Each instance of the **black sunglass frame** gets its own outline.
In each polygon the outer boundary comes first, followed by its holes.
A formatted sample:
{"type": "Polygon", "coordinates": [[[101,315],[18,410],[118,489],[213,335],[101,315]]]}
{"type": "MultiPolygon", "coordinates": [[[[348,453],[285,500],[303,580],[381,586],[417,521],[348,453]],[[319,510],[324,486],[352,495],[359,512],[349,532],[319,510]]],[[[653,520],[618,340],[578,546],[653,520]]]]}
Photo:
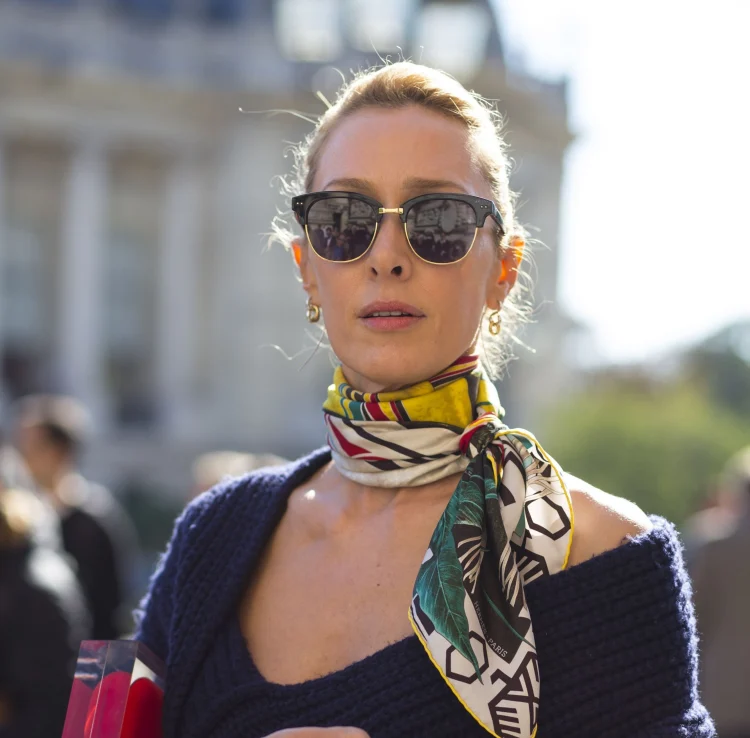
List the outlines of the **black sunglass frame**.
{"type": "Polygon", "coordinates": [[[331,260],[316,252],[321,259],[334,263],[351,263],[362,258],[369,252],[376,238],[379,226],[384,215],[390,213],[397,214],[402,222],[407,241],[413,253],[421,260],[427,263],[439,266],[458,263],[467,257],[473,246],[479,229],[483,227],[488,216],[492,218],[504,235],[504,225],[502,217],[496,205],[492,200],[462,193],[430,193],[411,198],[395,208],[385,208],[382,203],[366,195],[349,191],[320,191],[293,197],[291,202],[292,210],[298,223],[303,227],[309,244],[315,250],[308,232],[308,212],[313,205],[322,200],[338,198],[347,198],[363,201],[375,210],[375,228],[367,248],[357,257],[347,260],[331,260]],[[420,203],[440,199],[460,201],[470,206],[474,211],[476,219],[474,238],[464,254],[459,259],[445,262],[436,262],[426,259],[418,253],[411,242],[407,229],[407,221],[410,210],[420,203]]]}

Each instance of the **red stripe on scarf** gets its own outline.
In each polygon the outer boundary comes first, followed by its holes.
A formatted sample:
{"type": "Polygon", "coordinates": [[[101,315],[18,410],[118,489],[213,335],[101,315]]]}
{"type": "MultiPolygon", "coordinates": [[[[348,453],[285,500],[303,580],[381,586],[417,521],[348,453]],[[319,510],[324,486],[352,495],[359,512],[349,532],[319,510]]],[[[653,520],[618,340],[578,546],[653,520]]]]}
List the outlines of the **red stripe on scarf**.
{"type": "Polygon", "coordinates": [[[466,367],[462,367],[450,372],[446,372],[429,380],[433,383],[445,380],[452,377],[459,376],[466,373],[467,369],[466,367]]]}
{"type": "Polygon", "coordinates": [[[430,379],[431,382],[437,381],[454,375],[463,373],[470,368],[473,368],[478,365],[478,355],[464,355],[458,359],[444,372],[430,379]]]}
{"type": "Polygon", "coordinates": [[[356,458],[367,461],[380,461],[385,460],[380,457],[372,455],[369,451],[352,443],[346,439],[326,417],[326,422],[329,428],[334,434],[340,445],[344,453],[351,458],[356,458]]]}
{"type": "Polygon", "coordinates": [[[374,402],[365,403],[365,408],[372,418],[374,420],[386,421],[390,420],[379,406],[379,404],[374,402]]]}

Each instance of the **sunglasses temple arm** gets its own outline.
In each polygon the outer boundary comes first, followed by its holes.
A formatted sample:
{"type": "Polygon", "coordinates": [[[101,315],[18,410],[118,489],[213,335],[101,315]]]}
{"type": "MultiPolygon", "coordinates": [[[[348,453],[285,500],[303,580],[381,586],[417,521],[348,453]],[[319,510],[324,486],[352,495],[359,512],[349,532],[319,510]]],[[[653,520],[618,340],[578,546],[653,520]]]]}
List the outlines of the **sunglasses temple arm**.
{"type": "Polygon", "coordinates": [[[504,235],[505,233],[505,227],[502,216],[496,206],[493,206],[492,212],[489,214],[501,230],[504,235]]]}

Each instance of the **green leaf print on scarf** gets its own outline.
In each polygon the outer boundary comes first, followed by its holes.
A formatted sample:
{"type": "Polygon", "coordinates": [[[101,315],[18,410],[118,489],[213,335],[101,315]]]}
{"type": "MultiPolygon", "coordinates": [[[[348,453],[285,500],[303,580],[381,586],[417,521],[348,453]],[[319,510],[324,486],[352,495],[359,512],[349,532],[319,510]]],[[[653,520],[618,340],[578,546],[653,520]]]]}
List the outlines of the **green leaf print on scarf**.
{"type": "Polygon", "coordinates": [[[457,502],[457,512],[454,524],[470,525],[476,527],[481,531],[485,514],[484,495],[485,479],[480,475],[472,472],[472,468],[468,467],[461,479],[453,496],[459,498],[457,502]]]}
{"type": "Polygon", "coordinates": [[[430,619],[438,632],[463,656],[471,662],[480,680],[479,664],[470,642],[469,626],[464,607],[466,593],[463,582],[464,572],[458,557],[453,531],[454,524],[473,526],[481,536],[484,512],[483,493],[484,479],[467,469],[450,500],[433,534],[430,544],[431,557],[423,563],[417,576],[414,591],[418,594],[421,609],[430,619]]]}

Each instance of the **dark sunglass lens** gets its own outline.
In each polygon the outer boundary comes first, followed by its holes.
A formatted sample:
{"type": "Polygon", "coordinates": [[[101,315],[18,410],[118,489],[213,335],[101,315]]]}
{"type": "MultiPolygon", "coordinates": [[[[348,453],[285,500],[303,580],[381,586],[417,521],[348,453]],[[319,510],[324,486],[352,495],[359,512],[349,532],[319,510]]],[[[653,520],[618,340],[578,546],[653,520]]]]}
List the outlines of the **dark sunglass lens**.
{"type": "Polygon", "coordinates": [[[412,207],[407,215],[406,230],[410,243],[416,254],[426,261],[443,264],[455,262],[463,258],[470,249],[476,234],[476,215],[472,206],[459,200],[436,198],[421,202],[412,207]]]}
{"type": "Polygon", "coordinates": [[[307,233],[310,244],[318,255],[330,261],[346,262],[359,258],[366,252],[372,240],[377,223],[375,210],[368,202],[352,197],[328,197],[315,201],[307,211],[307,233]]]}

